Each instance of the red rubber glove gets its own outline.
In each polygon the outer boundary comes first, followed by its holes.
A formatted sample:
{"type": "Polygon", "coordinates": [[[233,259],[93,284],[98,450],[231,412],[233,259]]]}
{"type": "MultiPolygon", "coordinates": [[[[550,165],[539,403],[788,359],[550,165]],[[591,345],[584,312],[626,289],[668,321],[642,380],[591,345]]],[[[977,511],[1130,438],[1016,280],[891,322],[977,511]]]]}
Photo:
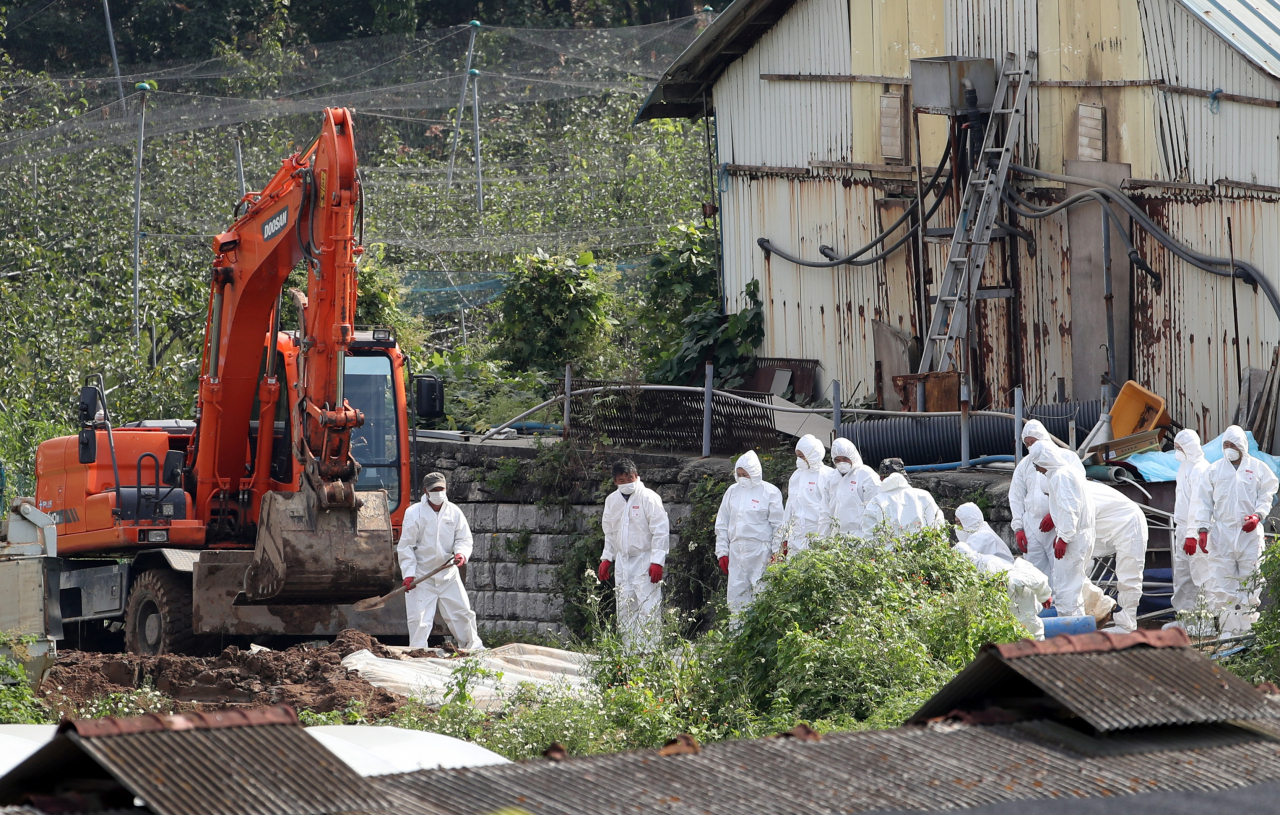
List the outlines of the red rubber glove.
{"type": "Polygon", "coordinates": [[[406,590],[412,590],[415,578],[413,577],[405,577],[403,580],[403,584],[406,590]]]}
{"type": "Polygon", "coordinates": [[[600,581],[603,582],[609,580],[612,572],[612,562],[607,560],[602,560],[599,565],[597,574],[600,581]]]}
{"type": "Polygon", "coordinates": [[[663,580],[664,570],[663,566],[658,564],[650,564],[649,569],[649,576],[652,583],[658,583],[663,580]]]}
{"type": "Polygon", "coordinates": [[[718,559],[719,568],[723,574],[727,575],[729,570],[729,556],[723,556],[718,559]]]}
{"type": "Polygon", "coordinates": [[[1200,531],[1198,538],[1199,547],[1202,552],[1207,553],[1207,543],[1208,535],[1207,531],[1200,531]]]}
{"type": "Polygon", "coordinates": [[[1052,606],[1052,598],[1043,602],[1042,606],[1045,610],[1052,606]]]}
{"type": "Polygon", "coordinates": [[[1246,517],[1242,526],[1242,530],[1247,533],[1251,533],[1256,529],[1260,522],[1259,515],[1253,514],[1246,517]]]}
{"type": "Polygon", "coordinates": [[[1024,530],[1018,529],[1015,534],[1017,547],[1021,553],[1025,554],[1028,552],[1028,542],[1024,530]]]}
{"type": "Polygon", "coordinates": [[[1189,537],[1184,540],[1184,552],[1189,556],[1196,554],[1197,542],[1196,538],[1189,537]]]}
{"type": "Polygon", "coordinates": [[[1067,549],[1067,543],[1060,538],[1055,540],[1054,547],[1054,554],[1056,559],[1061,559],[1065,556],[1067,549]]]}
{"type": "Polygon", "coordinates": [[[1050,513],[1046,514],[1042,520],[1039,527],[1041,532],[1048,532],[1054,529],[1055,525],[1050,513]]]}
{"type": "Polygon", "coordinates": [[[781,555],[785,558],[788,554],[788,541],[783,541],[781,549],[781,555]]]}
{"type": "Polygon", "coordinates": [[[456,553],[454,556],[454,564],[458,566],[464,565],[467,561],[466,556],[460,553],[456,553]]]}

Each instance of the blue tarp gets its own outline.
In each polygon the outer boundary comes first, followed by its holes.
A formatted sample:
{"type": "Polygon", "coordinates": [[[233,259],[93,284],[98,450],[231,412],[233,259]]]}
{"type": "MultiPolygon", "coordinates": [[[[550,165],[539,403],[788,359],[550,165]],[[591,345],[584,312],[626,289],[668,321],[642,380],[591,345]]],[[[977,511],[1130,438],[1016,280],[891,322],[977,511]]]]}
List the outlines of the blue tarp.
{"type": "MultiPolygon", "coordinates": [[[[1164,482],[1176,480],[1178,462],[1173,452],[1151,452],[1134,455],[1125,460],[1137,468],[1144,479],[1149,482],[1164,482]]],[[[1249,446],[1249,453],[1269,466],[1280,477],[1280,459],[1260,451],[1252,433],[1246,430],[1249,446]]],[[[1216,462],[1222,458],[1222,436],[1202,445],[1206,459],[1210,462],[1216,462]]]]}

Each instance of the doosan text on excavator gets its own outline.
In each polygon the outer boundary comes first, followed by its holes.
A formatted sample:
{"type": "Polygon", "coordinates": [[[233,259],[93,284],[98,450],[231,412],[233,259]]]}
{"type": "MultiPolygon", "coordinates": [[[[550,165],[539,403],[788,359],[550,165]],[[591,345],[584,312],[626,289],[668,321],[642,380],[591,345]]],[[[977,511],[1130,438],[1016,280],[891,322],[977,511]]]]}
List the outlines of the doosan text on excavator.
{"type": "Polygon", "coordinates": [[[371,612],[354,611],[354,601],[386,592],[400,582],[393,549],[403,513],[411,501],[411,416],[438,417],[443,409],[443,387],[433,376],[414,377],[391,329],[355,325],[363,200],[349,110],[326,109],[320,135],[306,150],[289,157],[261,191],[249,193],[237,204],[238,220],[215,240],[202,368],[194,420],[155,419],[113,427],[102,380],[92,377],[79,394],[80,434],[42,442],[37,453],[35,506],[26,506],[24,516],[56,527],[56,552],[43,550],[0,575],[0,584],[24,585],[21,595],[0,600],[0,619],[39,620],[50,640],[123,628],[128,650],[146,654],[183,652],[207,635],[332,635],[351,626],[376,635],[404,635],[403,600],[371,612]],[[307,291],[283,291],[290,272],[305,263],[307,291]],[[298,330],[281,331],[282,313],[296,312],[298,330]]]}

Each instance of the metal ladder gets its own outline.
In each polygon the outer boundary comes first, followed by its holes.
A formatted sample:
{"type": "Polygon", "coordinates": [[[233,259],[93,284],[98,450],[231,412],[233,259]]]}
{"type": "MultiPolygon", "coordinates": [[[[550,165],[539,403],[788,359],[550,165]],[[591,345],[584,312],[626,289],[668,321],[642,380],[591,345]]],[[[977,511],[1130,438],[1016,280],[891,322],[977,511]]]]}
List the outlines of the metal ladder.
{"type": "Polygon", "coordinates": [[[1023,67],[1018,69],[1016,54],[1008,53],[1005,57],[992,105],[978,165],[972,168],[965,189],[936,303],[925,342],[918,372],[946,371],[956,366],[955,341],[966,336],[970,304],[976,296],[981,274],[989,253],[991,238],[1014,150],[1021,133],[1031,69],[1036,57],[1029,52],[1023,67]],[[1012,106],[1007,106],[1011,78],[1018,81],[1012,106]],[[997,147],[994,142],[1002,131],[1003,143],[997,147]]]}

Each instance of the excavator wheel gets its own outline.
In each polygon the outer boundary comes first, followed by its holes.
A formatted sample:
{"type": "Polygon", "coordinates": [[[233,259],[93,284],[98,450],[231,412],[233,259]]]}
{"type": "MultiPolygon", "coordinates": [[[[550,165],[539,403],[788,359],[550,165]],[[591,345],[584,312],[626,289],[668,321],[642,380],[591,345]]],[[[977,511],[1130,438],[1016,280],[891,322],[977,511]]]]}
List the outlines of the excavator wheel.
{"type": "Polygon", "coordinates": [[[168,653],[188,653],[195,643],[192,627],[192,587],[190,575],[165,569],[153,569],[142,573],[134,582],[127,605],[125,619],[126,648],[131,654],[156,655],[168,653]]]}

